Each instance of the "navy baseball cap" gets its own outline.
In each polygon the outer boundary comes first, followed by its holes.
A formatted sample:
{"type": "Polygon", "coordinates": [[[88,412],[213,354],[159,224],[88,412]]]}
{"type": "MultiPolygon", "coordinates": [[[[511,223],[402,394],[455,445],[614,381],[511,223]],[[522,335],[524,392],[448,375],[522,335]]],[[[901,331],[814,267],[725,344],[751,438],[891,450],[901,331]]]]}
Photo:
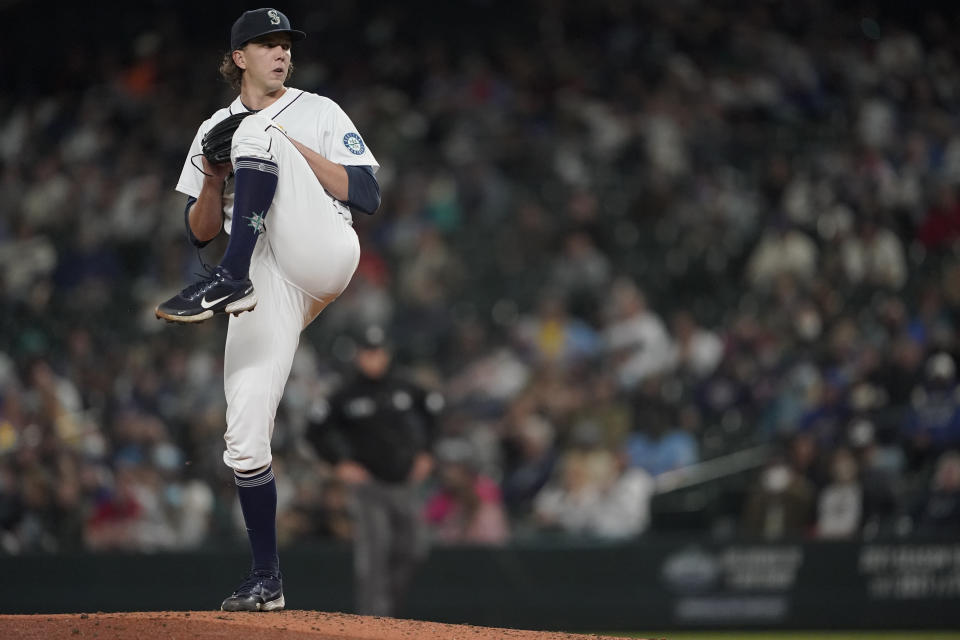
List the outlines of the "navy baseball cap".
{"type": "Polygon", "coordinates": [[[303,40],[306,36],[304,32],[292,29],[288,18],[278,10],[270,8],[262,8],[246,11],[236,20],[231,29],[231,50],[239,49],[251,40],[267,34],[280,32],[288,33],[293,41],[303,40]]]}

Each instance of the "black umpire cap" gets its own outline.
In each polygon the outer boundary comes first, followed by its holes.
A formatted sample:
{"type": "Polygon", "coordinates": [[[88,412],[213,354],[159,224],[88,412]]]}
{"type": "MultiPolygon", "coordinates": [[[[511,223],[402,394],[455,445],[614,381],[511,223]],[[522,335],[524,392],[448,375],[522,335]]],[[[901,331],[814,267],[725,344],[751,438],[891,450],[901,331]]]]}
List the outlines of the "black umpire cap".
{"type": "Polygon", "coordinates": [[[289,34],[293,41],[303,40],[306,36],[304,32],[292,29],[288,18],[278,10],[270,8],[261,8],[244,12],[234,23],[231,30],[231,50],[239,49],[252,39],[268,34],[280,32],[289,34]]]}
{"type": "Polygon", "coordinates": [[[371,325],[364,328],[357,336],[356,342],[359,349],[365,349],[369,350],[380,349],[390,350],[390,345],[384,328],[378,325],[371,325]]]}

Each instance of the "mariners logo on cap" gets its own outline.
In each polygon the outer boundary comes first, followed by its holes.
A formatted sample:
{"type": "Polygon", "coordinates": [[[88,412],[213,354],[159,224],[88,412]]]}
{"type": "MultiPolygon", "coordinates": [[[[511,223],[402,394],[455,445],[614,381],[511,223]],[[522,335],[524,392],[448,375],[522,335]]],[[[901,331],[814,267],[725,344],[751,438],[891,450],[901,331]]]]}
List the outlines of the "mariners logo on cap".
{"type": "Polygon", "coordinates": [[[359,134],[351,132],[345,135],[343,139],[343,143],[348,150],[355,155],[359,155],[363,154],[365,150],[365,146],[359,134]]]}

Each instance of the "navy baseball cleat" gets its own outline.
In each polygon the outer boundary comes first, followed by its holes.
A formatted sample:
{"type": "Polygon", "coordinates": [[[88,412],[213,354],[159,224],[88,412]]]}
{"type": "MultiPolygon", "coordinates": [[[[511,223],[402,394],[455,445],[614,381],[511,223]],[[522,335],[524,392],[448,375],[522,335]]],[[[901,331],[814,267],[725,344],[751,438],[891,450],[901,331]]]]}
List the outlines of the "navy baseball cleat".
{"type": "Polygon", "coordinates": [[[282,588],[282,577],[268,572],[270,571],[252,571],[231,596],[224,600],[221,606],[221,611],[266,611],[283,610],[285,603],[282,588]]]}
{"type": "Polygon", "coordinates": [[[244,311],[252,310],[257,305],[257,298],[250,278],[234,279],[224,267],[218,266],[208,276],[185,288],[178,294],[157,307],[155,313],[157,318],[165,319],[169,322],[190,323],[201,322],[210,318],[216,313],[230,313],[237,315],[244,311]]]}

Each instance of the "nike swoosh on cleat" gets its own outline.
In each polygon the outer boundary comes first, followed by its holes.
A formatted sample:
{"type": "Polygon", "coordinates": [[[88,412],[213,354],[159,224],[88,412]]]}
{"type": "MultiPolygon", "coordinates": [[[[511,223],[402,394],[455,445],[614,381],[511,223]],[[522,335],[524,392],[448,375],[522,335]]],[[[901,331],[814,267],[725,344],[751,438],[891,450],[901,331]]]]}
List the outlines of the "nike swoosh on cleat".
{"type": "Polygon", "coordinates": [[[227,295],[213,301],[208,302],[205,297],[201,301],[201,307],[204,309],[209,309],[221,302],[230,296],[228,293],[227,295]]]}

